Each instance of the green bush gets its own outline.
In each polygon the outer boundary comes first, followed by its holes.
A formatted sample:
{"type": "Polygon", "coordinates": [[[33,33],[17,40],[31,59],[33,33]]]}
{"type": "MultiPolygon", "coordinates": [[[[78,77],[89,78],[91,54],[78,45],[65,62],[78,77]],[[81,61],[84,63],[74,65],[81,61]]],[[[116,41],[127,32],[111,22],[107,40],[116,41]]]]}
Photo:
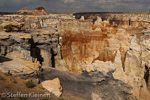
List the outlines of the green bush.
{"type": "Polygon", "coordinates": [[[31,88],[35,87],[35,84],[33,82],[29,81],[28,80],[25,84],[27,88],[31,88]]]}

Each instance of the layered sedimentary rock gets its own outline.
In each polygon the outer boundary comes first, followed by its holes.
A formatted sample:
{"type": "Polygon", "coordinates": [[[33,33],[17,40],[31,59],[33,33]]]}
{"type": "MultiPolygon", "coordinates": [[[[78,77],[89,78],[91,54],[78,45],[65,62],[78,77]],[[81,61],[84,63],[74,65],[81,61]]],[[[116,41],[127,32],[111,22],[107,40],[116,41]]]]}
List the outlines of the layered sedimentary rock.
{"type": "Polygon", "coordinates": [[[53,61],[52,62],[52,57],[59,51],[60,53],[58,46],[58,36],[57,34],[53,34],[49,32],[45,33],[37,33],[29,34],[21,33],[23,34],[16,33],[12,33],[14,34],[2,32],[0,34],[1,38],[0,42],[1,46],[1,55],[5,55],[11,53],[9,52],[18,51],[21,55],[20,59],[25,59],[31,61],[35,61],[36,58],[41,64],[48,66],[54,66],[56,65],[51,65],[53,61]]]}
{"type": "Polygon", "coordinates": [[[102,21],[101,18],[98,17],[94,23],[94,25],[92,20],[67,20],[61,21],[59,25],[58,26],[58,32],[62,38],[62,56],[64,60],[65,60],[67,64],[66,67],[72,72],[76,74],[80,74],[81,72],[81,66],[86,64],[90,64],[96,60],[106,61],[110,61],[114,62],[114,60],[116,53],[117,50],[120,50],[122,59],[122,63],[124,66],[124,61],[125,53],[127,50],[130,44],[130,40],[131,36],[129,34],[125,34],[125,30],[123,29],[119,29],[117,25],[113,25],[113,26],[107,21],[102,21]]]}
{"type": "MultiPolygon", "coordinates": [[[[116,69],[115,73],[113,74],[114,78],[119,79],[127,83],[133,87],[133,94],[137,96],[138,99],[147,99],[143,97],[146,95],[148,99],[149,98],[148,96],[149,92],[148,88],[149,88],[148,82],[149,72],[148,67],[145,68],[145,63],[143,66],[143,61],[140,60],[146,58],[141,57],[141,54],[147,57],[148,57],[149,53],[147,50],[140,51],[143,49],[142,45],[139,45],[141,40],[141,35],[143,38],[143,32],[149,30],[149,15],[115,15],[110,16],[110,17],[114,18],[115,16],[116,20],[111,19],[108,21],[104,20],[104,21],[99,17],[97,17],[95,21],[89,19],[84,21],[82,16],[80,20],[67,20],[61,21],[59,25],[58,26],[58,31],[62,37],[62,56],[65,61],[66,61],[66,65],[67,69],[75,74],[80,74],[85,70],[81,69],[85,66],[89,65],[92,63],[96,60],[104,61],[110,61],[114,62],[116,69]],[[138,19],[137,20],[137,16],[142,16],[142,19],[138,19]],[[121,17],[124,16],[126,21],[125,20],[119,18],[123,18],[121,17]],[[114,24],[109,24],[113,22],[114,20],[114,24]],[[135,34],[133,33],[137,33],[137,37],[135,34]]],[[[88,71],[92,71],[95,70],[91,67],[86,67],[87,72],[88,71]]],[[[146,33],[144,34],[148,34],[150,33],[146,33]]],[[[148,65],[148,61],[146,61],[147,63],[148,65]]],[[[144,36],[147,37],[148,39],[148,36],[144,36]]],[[[148,40],[147,43],[148,45],[148,40]]]]}
{"type": "MultiPolygon", "coordinates": [[[[14,15],[6,15],[0,16],[0,29],[1,33],[0,33],[1,49],[0,54],[4,56],[8,54],[9,55],[10,53],[15,54],[15,52],[19,52],[18,53],[19,58],[31,61],[33,61],[36,57],[38,62],[39,60],[41,64],[42,63],[43,66],[48,66],[57,68],[61,70],[68,70],[64,67],[66,63],[62,58],[61,48],[62,42],[60,41],[59,43],[59,35],[56,28],[56,24],[60,22],[59,21],[67,18],[71,19],[75,19],[69,15],[48,15],[34,16],[30,15],[26,16],[22,15],[16,15],[18,14],[14,15]],[[4,27],[9,27],[9,29],[7,32],[7,28],[4,27]],[[35,54],[32,53],[35,52],[35,54]],[[23,22],[23,26],[22,24],[23,22]],[[18,28],[19,26],[19,30],[18,28]]],[[[41,10],[43,9],[38,9],[41,10]]],[[[17,56],[13,57],[14,58],[17,56]]]]}
{"type": "Polygon", "coordinates": [[[80,19],[82,15],[83,17],[84,15],[85,19],[90,19],[88,18],[95,19],[96,19],[97,16],[101,17],[103,21],[104,20],[109,20],[109,21],[111,25],[116,24],[120,27],[124,28],[131,27],[136,28],[142,25],[143,27],[147,27],[148,24],[149,26],[149,23],[150,19],[149,21],[150,16],[149,13],[139,13],[141,12],[137,13],[139,12],[135,13],[131,12],[132,13],[76,13],[74,14],[77,19],[80,19]]]}
{"type": "MultiPolygon", "coordinates": [[[[68,71],[79,76],[83,74],[91,80],[95,82],[100,82],[104,81],[103,85],[107,87],[105,89],[101,88],[103,91],[110,86],[104,84],[112,86],[111,81],[114,81],[113,85],[115,88],[116,84],[122,84],[119,87],[126,84],[122,83],[125,82],[133,87],[132,91],[134,95],[139,99],[144,99],[149,98],[148,94],[149,94],[150,85],[149,78],[149,68],[150,64],[149,57],[149,32],[150,27],[149,22],[149,14],[101,14],[75,15],[76,19],[71,15],[60,15],[50,14],[52,15],[34,16],[30,15],[26,16],[22,15],[8,15],[0,16],[0,35],[0,54],[3,56],[10,56],[15,57],[26,60],[36,62],[37,59],[41,65],[45,66],[58,68],[59,70],[68,71]],[[117,81],[112,78],[121,80],[124,82],[117,81]],[[8,25],[10,28],[9,32],[7,32],[8,25]],[[12,56],[14,53],[17,56],[12,56]],[[19,26],[23,23],[23,26],[19,26]],[[16,24],[11,22],[16,22],[16,24]],[[112,77],[112,72],[114,73],[112,77]],[[107,80],[108,76],[110,78],[107,80]]],[[[95,93],[95,98],[101,98],[99,93],[95,93]]],[[[103,99],[110,99],[103,95],[103,99]]],[[[43,11],[43,8],[37,9],[43,11]]],[[[128,91],[127,94],[133,94],[128,91]]]]}

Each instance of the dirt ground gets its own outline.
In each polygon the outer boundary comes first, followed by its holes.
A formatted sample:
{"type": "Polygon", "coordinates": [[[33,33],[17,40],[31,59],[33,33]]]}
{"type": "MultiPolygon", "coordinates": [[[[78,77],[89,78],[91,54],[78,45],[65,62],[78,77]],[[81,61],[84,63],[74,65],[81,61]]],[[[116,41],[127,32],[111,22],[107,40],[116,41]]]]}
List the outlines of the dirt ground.
{"type": "Polygon", "coordinates": [[[33,88],[27,88],[25,84],[28,81],[21,79],[20,79],[16,77],[10,76],[12,75],[5,74],[0,71],[0,100],[87,100],[82,98],[81,98],[69,93],[65,91],[63,91],[63,94],[58,98],[56,97],[52,94],[51,93],[49,98],[41,98],[29,97],[31,98],[27,97],[28,98],[24,97],[22,98],[18,96],[17,98],[8,98],[9,95],[5,95],[9,93],[10,95],[10,93],[15,94],[18,92],[21,92],[21,94],[27,94],[32,93],[39,94],[37,93],[42,94],[49,93],[48,91],[43,88],[41,84],[34,84],[37,85],[33,88]],[[4,96],[6,97],[3,97],[4,96]]]}

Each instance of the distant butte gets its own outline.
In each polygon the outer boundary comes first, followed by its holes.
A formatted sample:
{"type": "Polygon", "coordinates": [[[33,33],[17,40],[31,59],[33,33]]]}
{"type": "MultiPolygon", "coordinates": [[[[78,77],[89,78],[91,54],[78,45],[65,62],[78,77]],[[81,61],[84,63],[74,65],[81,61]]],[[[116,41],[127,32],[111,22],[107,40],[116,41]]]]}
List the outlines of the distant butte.
{"type": "Polygon", "coordinates": [[[46,12],[44,7],[39,7],[37,8],[30,13],[30,15],[48,15],[48,13],[46,12]]]}
{"type": "Polygon", "coordinates": [[[39,8],[35,8],[35,10],[21,9],[18,11],[16,12],[20,14],[34,15],[48,15],[48,13],[46,12],[44,7],[37,7],[39,8]]]}
{"type": "Polygon", "coordinates": [[[17,11],[17,13],[22,14],[28,14],[32,11],[31,10],[25,9],[19,9],[21,10],[17,11]]]}
{"type": "Polygon", "coordinates": [[[43,7],[39,7],[35,9],[38,10],[44,10],[45,12],[45,8],[43,7]]]}

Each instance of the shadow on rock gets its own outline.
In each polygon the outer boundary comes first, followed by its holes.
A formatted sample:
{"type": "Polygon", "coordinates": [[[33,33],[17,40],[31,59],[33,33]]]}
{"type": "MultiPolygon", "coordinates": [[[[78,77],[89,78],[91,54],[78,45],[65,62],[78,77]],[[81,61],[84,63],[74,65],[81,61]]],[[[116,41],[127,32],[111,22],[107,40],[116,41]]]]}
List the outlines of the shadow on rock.
{"type": "Polygon", "coordinates": [[[12,59],[2,56],[0,56],[0,63],[2,63],[8,61],[12,61],[12,59]]]}

